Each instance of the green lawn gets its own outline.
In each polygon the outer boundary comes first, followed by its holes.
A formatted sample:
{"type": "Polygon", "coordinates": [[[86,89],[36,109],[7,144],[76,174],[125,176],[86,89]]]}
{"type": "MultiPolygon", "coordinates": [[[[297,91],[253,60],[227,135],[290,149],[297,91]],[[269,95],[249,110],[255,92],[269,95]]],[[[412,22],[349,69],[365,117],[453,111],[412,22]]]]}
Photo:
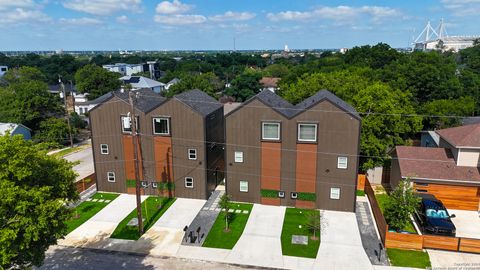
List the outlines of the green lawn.
{"type": "Polygon", "coordinates": [[[429,256],[427,252],[419,251],[408,250],[394,249],[387,249],[387,253],[390,260],[392,266],[407,267],[420,268],[424,269],[432,267],[429,256]]]}
{"type": "Polygon", "coordinates": [[[356,196],[365,196],[365,192],[362,190],[357,190],[356,192],[356,196]]]}
{"type": "Polygon", "coordinates": [[[71,153],[79,151],[87,148],[91,146],[87,145],[81,145],[71,148],[66,148],[60,151],[53,154],[51,155],[58,158],[60,158],[71,153]]]}
{"type": "MultiPolygon", "coordinates": [[[[385,193],[383,194],[375,194],[375,196],[379,205],[379,206],[383,213],[384,211],[385,205],[388,199],[389,195],[385,193]]],[[[411,221],[402,229],[405,231],[417,234],[417,233],[411,221]]]]}
{"type": "Polygon", "coordinates": [[[229,225],[229,231],[225,232],[225,212],[220,212],[216,220],[203,244],[203,247],[232,249],[238,240],[241,236],[243,232],[247,222],[253,206],[252,204],[236,203],[231,203],[230,205],[231,209],[238,210],[248,210],[249,214],[239,213],[229,213],[231,216],[231,221],[229,225]]]}
{"type": "MultiPolygon", "coordinates": [[[[109,203],[101,202],[84,201],[81,204],[74,208],[74,217],[66,222],[67,228],[67,233],[71,232],[81,225],[105,207],[109,203]]],[[[113,200],[119,196],[119,194],[109,193],[97,193],[92,196],[93,199],[102,199],[113,200]]]]}
{"type": "MultiPolygon", "coordinates": [[[[153,197],[149,197],[142,202],[142,213],[144,220],[143,228],[144,226],[144,233],[157,221],[174,202],[176,200],[173,198],[153,197]]],[[[126,218],[122,220],[116,228],[110,237],[112,238],[132,240],[138,240],[141,236],[138,231],[138,226],[127,226],[127,223],[133,218],[137,217],[137,211],[135,208],[126,218]]]]}
{"type": "Polygon", "coordinates": [[[316,235],[319,239],[315,241],[309,237],[313,236],[313,232],[311,232],[307,229],[306,224],[308,219],[307,214],[319,210],[312,210],[292,208],[287,208],[286,210],[284,222],[283,224],[281,237],[282,251],[283,255],[302,257],[312,258],[316,258],[318,250],[320,243],[320,233],[316,231],[316,235]],[[309,236],[308,245],[293,244],[291,243],[292,235],[302,235],[309,236]],[[301,225],[301,228],[298,227],[301,225]]]}

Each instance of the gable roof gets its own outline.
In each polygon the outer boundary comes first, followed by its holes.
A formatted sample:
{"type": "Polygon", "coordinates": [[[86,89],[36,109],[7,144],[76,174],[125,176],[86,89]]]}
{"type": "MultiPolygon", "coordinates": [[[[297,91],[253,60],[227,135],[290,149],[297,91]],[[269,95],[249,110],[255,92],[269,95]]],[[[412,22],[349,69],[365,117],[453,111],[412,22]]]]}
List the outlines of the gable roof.
{"type": "Polygon", "coordinates": [[[277,87],[278,83],[279,82],[281,78],[275,77],[264,77],[258,82],[261,84],[265,87],[267,88],[270,87],[277,87]]]}
{"type": "Polygon", "coordinates": [[[445,148],[428,147],[396,146],[396,155],[398,159],[401,176],[405,178],[410,177],[415,179],[430,180],[459,181],[476,182],[480,183],[480,173],[479,168],[469,167],[457,166],[453,156],[450,150],[445,148]]]}
{"type": "Polygon", "coordinates": [[[344,101],[329,91],[327,90],[321,90],[312,96],[295,105],[295,106],[269,90],[263,90],[258,94],[251,98],[235,109],[231,111],[228,115],[232,114],[232,113],[241,108],[255,99],[259,100],[263,103],[287,118],[290,119],[298,115],[319,103],[325,100],[329,101],[351,115],[358,119],[362,119],[358,113],[354,108],[344,101]]]}
{"type": "Polygon", "coordinates": [[[121,80],[126,84],[130,84],[135,88],[152,88],[166,85],[162,83],[142,76],[124,76],[119,79],[121,80]]]}
{"type": "Polygon", "coordinates": [[[17,128],[22,127],[30,131],[30,128],[27,127],[21,124],[11,123],[0,123],[0,135],[4,135],[8,130],[10,133],[10,134],[14,134],[17,128]]]}
{"type": "MultiPolygon", "coordinates": [[[[135,107],[142,112],[147,113],[166,101],[168,99],[154,92],[150,88],[136,90],[133,92],[138,93],[137,98],[135,103],[135,107]]],[[[128,103],[129,103],[129,91],[116,91],[112,93],[114,95],[128,103]]],[[[109,98],[105,99],[106,100],[109,98]]]]}
{"type": "Polygon", "coordinates": [[[223,107],[223,105],[215,99],[204,92],[197,89],[192,90],[188,91],[175,95],[174,98],[182,102],[203,116],[206,116],[211,113],[223,107]]]}
{"type": "Polygon", "coordinates": [[[440,135],[440,136],[455,147],[460,148],[476,147],[480,147],[480,124],[471,124],[473,125],[468,125],[450,128],[435,131],[440,135]]]}

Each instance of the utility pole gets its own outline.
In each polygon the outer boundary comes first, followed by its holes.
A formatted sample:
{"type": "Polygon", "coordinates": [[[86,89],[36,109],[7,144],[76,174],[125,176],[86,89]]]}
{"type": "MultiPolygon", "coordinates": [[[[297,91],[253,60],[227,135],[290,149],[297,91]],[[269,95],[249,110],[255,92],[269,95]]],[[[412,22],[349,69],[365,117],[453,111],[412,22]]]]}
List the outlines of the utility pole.
{"type": "Polygon", "coordinates": [[[139,174],[138,153],[138,140],[137,127],[134,102],[136,101],[136,95],[137,93],[133,91],[129,91],[130,116],[131,125],[132,133],[132,139],[134,154],[134,167],[135,173],[136,191],[135,189],[136,197],[136,203],[137,215],[139,235],[141,236],[143,233],[143,224],[141,204],[141,186],[139,174]]]}
{"type": "Polygon", "coordinates": [[[73,142],[72,130],[71,128],[70,119],[68,111],[67,97],[66,94],[65,86],[61,79],[61,77],[59,74],[59,82],[61,86],[64,98],[64,103],[66,115],[67,123],[68,125],[69,135],[70,145],[72,149],[74,147],[73,142]]]}

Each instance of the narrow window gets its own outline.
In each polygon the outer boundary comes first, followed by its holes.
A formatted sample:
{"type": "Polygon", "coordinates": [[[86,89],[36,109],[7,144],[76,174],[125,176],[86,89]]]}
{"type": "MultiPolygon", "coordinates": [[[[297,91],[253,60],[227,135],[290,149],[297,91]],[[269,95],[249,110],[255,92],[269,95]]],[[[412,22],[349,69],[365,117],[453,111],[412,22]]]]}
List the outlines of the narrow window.
{"type": "Polygon", "coordinates": [[[337,162],[337,168],[340,169],[347,169],[348,165],[348,158],[346,157],[338,157],[337,162]]]}
{"type": "Polygon", "coordinates": [[[291,199],[297,199],[298,197],[298,196],[297,192],[291,192],[291,199]]]}
{"type": "Polygon", "coordinates": [[[330,199],[332,199],[339,200],[340,198],[340,188],[331,188],[330,195],[330,199]]]}
{"type": "Polygon", "coordinates": [[[115,182],[116,178],[115,180],[115,173],[113,172],[107,172],[107,181],[110,182],[115,182]]]}
{"type": "Polygon", "coordinates": [[[196,160],[197,158],[197,150],[195,149],[188,149],[188,159],[191,160],[196,160]]]}
{"type": "Polygon", "coordinates": [[[280,140],[280,123],[270,122],[263,122],[262,125],[262,139],[265,140],[280,140]]]}
{"type": "Polygon", "coordinates": [[[193,188],[193,178],[191,177],[185,177],[185,187],[188,188],[193,188]]]}
{"type": "Polygon", "coordinates": [[[234,159],[236,163],[243,163],[243,152],[238,152],[236,151],[234,155],[234,159]]]}
{"type": "Polygon", "coordinates": [[[248,181],[241,181],[239,182],[240,184],[240,192],[248,192],[248,181]]]}
{"type": "Polygon", "coordinates": [[[153,133],[157,135],[170,135],[170,118],[166,117],[156,117],[154,118],[153,119],[153,133]]]}
{"type": "Polygon", "coordinates": [[[101,150],[101,154],[106,155],[110,154],[109,153],[109,149],[107,144],[101,144],[100,146],[101,150]]]}
{"type": "Polygon", "coordinates": [[[278,197],[281,198],[285,198],[285,192],[283,191],[278,191],[278,197]]]}
{"type": "Polygon", "coordinates": [[[158,188],[158,184],[159,183],[155,182],[150,183],[152,184],[152,188],[158,188]]]}
{"type": "Polygon", "coordinates": [[[317,124],[298,124],[298,141],[303,142],[316,142],[317,140],[317,124]]]}

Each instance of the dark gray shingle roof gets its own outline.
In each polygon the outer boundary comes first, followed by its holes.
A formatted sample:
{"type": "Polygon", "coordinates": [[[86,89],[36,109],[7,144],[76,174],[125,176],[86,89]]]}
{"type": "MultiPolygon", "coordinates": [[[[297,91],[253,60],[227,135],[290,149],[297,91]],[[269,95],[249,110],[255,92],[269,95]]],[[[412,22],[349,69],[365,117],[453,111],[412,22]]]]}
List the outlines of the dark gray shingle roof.
{"type": "MultiPolygon", "coordinates": [[[[136,103],[136,108],[142,112],[146,113],[152,110],[167,100],[167,98],[161,96],[161,95],[154,92],[150,89],[141,89],[133,91],[138,93],[136,103]]],[[[128,103],[129,101],[129,96],[128,91],[120,92],[122,91],[114,91],[114,95],[120,98],[128,103]]]]}
{"type": "Polygon", "coordinates": [[[263,90],[253,98],[257,98],[260,100],[268,106],[272,108],[281,114],[288,118],[295,114],[294,106],[282,98],[271,91],[269,90],[263,90]]]}
{"type": "Polygon", "coordinates": [[[194,90],[187,91],[176,95],[173,97],[184,103],[203,116],[206,116],[211,113],[224,106],[215,99],[204,92],[195,88],[194,90]]]}

